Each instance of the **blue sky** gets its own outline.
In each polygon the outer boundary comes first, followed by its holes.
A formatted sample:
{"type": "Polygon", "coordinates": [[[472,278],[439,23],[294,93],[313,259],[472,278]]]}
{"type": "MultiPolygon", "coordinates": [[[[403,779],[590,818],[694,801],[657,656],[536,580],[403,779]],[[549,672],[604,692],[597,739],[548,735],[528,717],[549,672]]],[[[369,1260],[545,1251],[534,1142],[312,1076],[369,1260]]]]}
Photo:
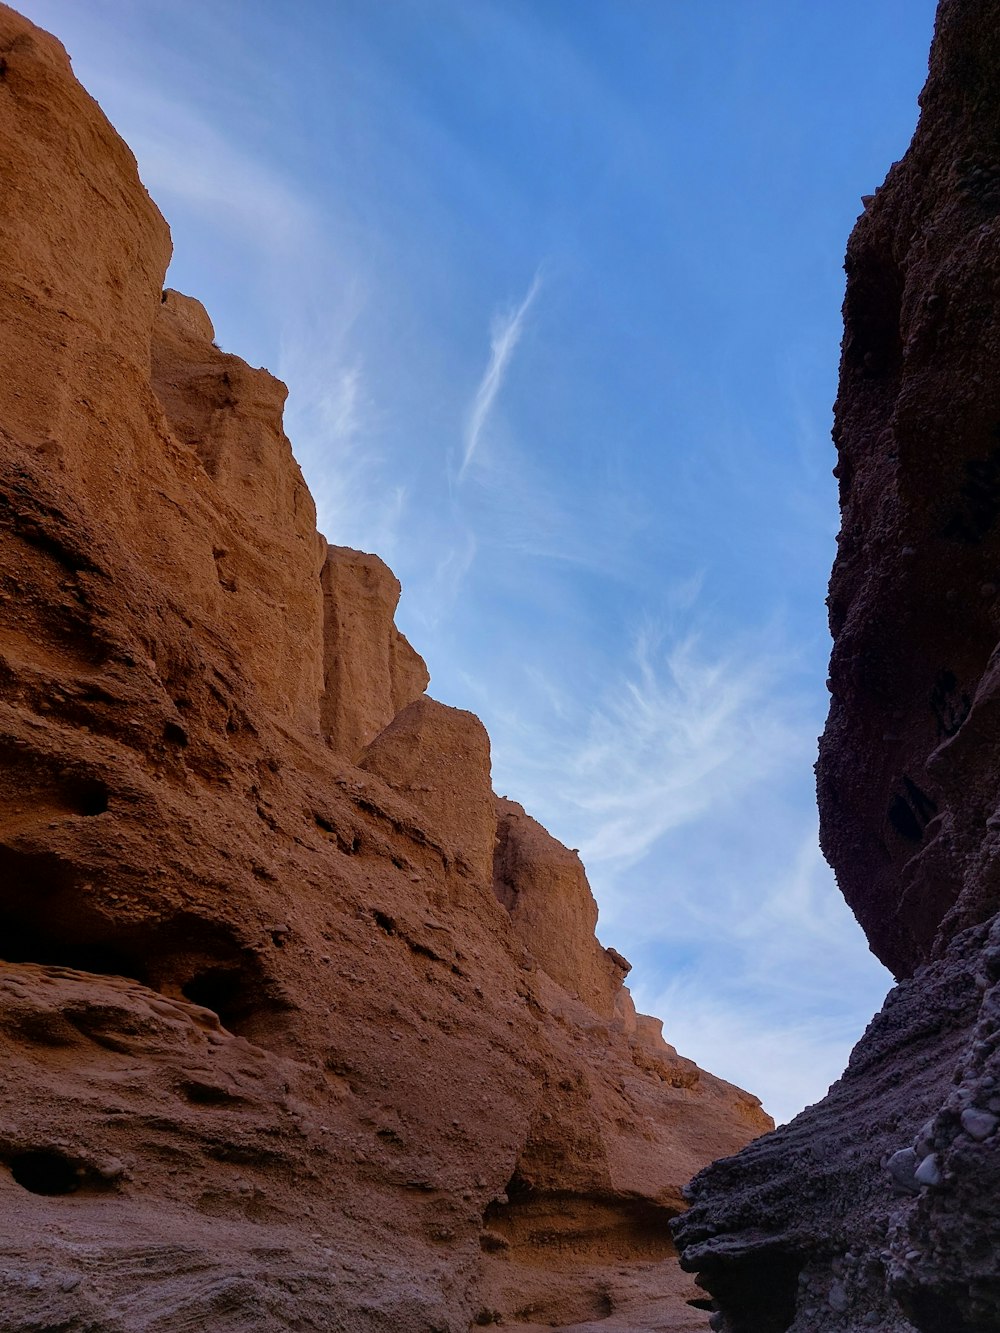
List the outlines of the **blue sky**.
{"type": "Polygon", "coordinates": [[[634,996],[686,1055],[758,1093],[779,1119],[822,1096],[889,986],[817,852],[812,763],[826,708],[825,590],[837,525],[829,410],[836,390],[844,245],[861,203],[910,141],[934,18],[932,0],[705,0],[211,0],[21,0],[23,12],[64,40],[78,73],[136,153],[143,178],[173,228],[171,284],[206,302],[222,346],[280,375],[291,388],[285,422],[331,540],[383,554],[405,586],[398,621],[428,662],[435,697],[478,712],[493,736],[495,783],[584,856],[601,909],[600,935],[632,959],[634,996]]]}

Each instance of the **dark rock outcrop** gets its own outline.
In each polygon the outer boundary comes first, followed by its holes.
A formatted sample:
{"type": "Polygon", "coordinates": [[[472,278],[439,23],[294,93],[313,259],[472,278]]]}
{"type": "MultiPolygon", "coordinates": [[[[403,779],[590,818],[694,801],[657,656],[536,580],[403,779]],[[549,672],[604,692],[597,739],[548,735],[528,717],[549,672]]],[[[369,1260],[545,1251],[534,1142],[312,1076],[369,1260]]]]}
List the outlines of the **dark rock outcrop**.
{"type": "Polygon", "coordinates": [[[846,1073],[823,1101],[733,1159],[715,1164],[692,1183],[693,1209],[676,1225],[684,1262],[719,1300],[714,1326],[738,1333],[816,1333],[869,1328],[927,1333],[987,1333],[1000,1327],[1000,917],[1000,467],[1000,4],[995,0],[942,0],[917,135],[860,217],[848,247],[844,342],[835,425],[843,522],[828,603],[835,642],[830,671],[831,708],[817,771],[823,847],[874,951],[902,980],[855,1049],[846,1073]]]}
{"type": "Polygon", "coordinates": [[[197,302],[161,288],[170,247],[166,225],[140,184],[133,158],[74,77],[59,44],[0,4],[0,979],[0,1329],[102,1333],[294,1329],[374,1333],[454,1333],[501,1317],[565,1327],[600,1314],[610,1332],[655,1317],[659,1328],[697,1328],[690,1281],[676,1265],[666,1223],[682,1207],[681,1186],[694,1170],[771,1126],[756,1100],[681,1059],[633,1009],[614,958],[594,938],[595,915],[578,861],[539,830],[499,867],[512,912],[494,894],[497,815],[485,731],[474,717],[426,698],[424,665],[392,624],[399,586],[377,558],[326,545],[282,427],[283,384],[214,347],[211,321],[197,302]],[[523,922],[559,921],[565,940],[544,934],[541,966],[523,922]],[[563,901],[553,864],[573,864],[563,901]]]}

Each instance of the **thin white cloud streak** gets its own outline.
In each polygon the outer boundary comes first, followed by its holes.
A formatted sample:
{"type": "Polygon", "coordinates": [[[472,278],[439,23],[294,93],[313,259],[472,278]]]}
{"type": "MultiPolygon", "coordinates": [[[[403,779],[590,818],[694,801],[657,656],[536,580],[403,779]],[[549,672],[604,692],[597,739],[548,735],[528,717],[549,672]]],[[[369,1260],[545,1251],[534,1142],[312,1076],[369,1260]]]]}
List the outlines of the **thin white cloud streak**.
{"type": "Polygon", "coordinates": [[[369,386],[363,362],[353,348],[352,328],[356,311],[348,299],[339,313],[331,309],[328,314],[329,326],[323,333],[304,324],[282,340],[279,373],[292,386],[284,421],[316,502],[318,527],[332,543],[375,552],[391,564],[397,553],[401,526],[408,509],[409,487],[391,474],[390,462],[382,443],[384,418],[369,386]]]}
{"type": "Polygon", "coordinates": [[[674,956],[687,958],[664,983],[640,975],[634,988],[637,1005],[663,1017],[668,1039],[705,1068],[756,1093],[779,1122],[789,1119],[808,1103],[818,1100],[843,1072],[851,1050],[891,984],[891,977],[864,948],[860,931],[838,893],[818,851],[814,824],[800,830],[797,852],[794,830],[779,824],[772,830],[789,849],[790,864],[783,867],[773,848],[753,858],[753,865],[731,864],[713,885],[693,875],[687,893],[672,895],[661,927],[663,940],[672,934],[674,956]]]}
{"type": "Polygon", "coordinates": [[[600,937],[637,961],[634,992],[640,1008],[664,1018],[666,1038],[703,1067],[760,1095],[770,1113],[784,1120],[824,1094],[892,981],[870,953],[818,850],[815,808],[793,792],[812,761],[816,703],[795,686],[795,657],[773,624],[737,644],[722,645],[698,619],[697,579],[667,595],[672,627],[646,625],[635,638],[630,668],[611,679],[595,701],[585,699],[591,680],[570,675],[551,678],[530,667],[491,707],[488,697],[498,682],[485,684],[483,712],[500,712],[494,734],[498,789],[508,791],[568,845],[579,847],[601,906],[600,937]]]}
{"type": "Polygon", "coordinates": [[[242,148],[245,139],[229,135],[200,115],[186,100],[107,68],[91,70],[90,78],[100,90],[101,102],[136,156],[142,180],[156,203],[169,214],[180,200],[215,226],[233,233],[238,242],[272,256],[285,256],[313,243],[320,227],[312,208],[293,182],[257,155],[242,148]]]}
{"type": "Polygon", "coordinates": [[[436,543],[434,562],[429,576],[408,591],[408,606],[413,622],[420,626],[423,651],[432,656],[436,631],[450,620],[456,602],[461,595],[464,581],[476,558],[478,547],[478,540],[473,530],[460,524],[455,525],[448,542],[436,543]]]}
{"type": "Polygon", "coordinates": [[[484,429],[504,380],[511,358],[523,331],[524,322],[541,286],[541,271],[537,270],[525,296],[515,309],[495,318],[492,325],[489,362],[475,393],[465,431],[463,456],[458,476],[461,480],[478,450],[484,429]]]}
{"type": "MultiPolygon", "coordinates": [[[[536,686],[535,699],[510,697],[503,710],[503,726],[497,728],[497,766],[507,789],[523,791],[556,834],[578,846],[592,870],[605,863],[615,874],[645,857],[666,834],[734,803],[742,794],[795,761],[809,762],[803,736],[801,702],[778,688],[789,658],[762,643],[748,642],[726,652],[711,652],[691,628],[669,640],[649,623],[635,637],[630,669],[607,682],[597,700],[565,700],[557,712],[536,686]]],[[[485,708],[494,713],[486,686],[485,708]]]]}

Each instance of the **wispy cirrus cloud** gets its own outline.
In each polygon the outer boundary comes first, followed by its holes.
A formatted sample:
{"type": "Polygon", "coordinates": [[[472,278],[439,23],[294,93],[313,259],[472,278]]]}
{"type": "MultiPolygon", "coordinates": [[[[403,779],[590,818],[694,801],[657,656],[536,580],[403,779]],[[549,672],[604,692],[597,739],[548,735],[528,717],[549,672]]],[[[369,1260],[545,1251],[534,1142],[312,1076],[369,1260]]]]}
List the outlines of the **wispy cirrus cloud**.
{"type": "Polygon", "coordinates": [[[850,1050],[885,993],[891,978],[871,955],[818,850],[815,809],[802,809],[792,793],[812,761],[818,701],[796,676],[796,651],[776,622],[734,639],[719,634],[700,599],[701,579],[694,577],[668,591],[664,619],[648,619],[634,635],[627,666],[596,682],[580,668],[552,678],[529,666],[500,698],[483,698],[481,710],[491,723],[498,789],[511,792],[562,841],[579,848],[601,907],[599,934],[636,963],[634,994],[640,1009],[663,1017],[667,1039],[708,1069],[756,1092],[776,1119],[785,1120],[819,1096],[844,1067],[850,1050]]]}
{"type": "Polygon", "coordinates": [[[708,878],[687,867],[687,892],[672,895],[664,939],[671,935],[675,962],[669,974],[656,977],[642,970],[633,994],[639,1007],[665,1016],[668,1039],[704,1066],[757,1093],[778,1122],[792,1118],[806,1102],[816,1101],[844,1069],[851,1049],[891,984],[891,977],[863,947],[860,930],[837,891],[818,849],[814,819],[795,824],[778,819],[762,833],[758,854],[708,878]],[[775,852],[776,836],[787,851],[775,852]]]}
{"type": "MultiPolygon", "coordinates": [[[[801,699],[780,689],[789,658],[768,629],[725,648],[698,630],[696,613],[682,609],[672,630],[649,619],[635,632],[629,662],[590,697],[561,687],[562,708],[553,710],[550,694],[526,678],[504,708],[496,750],[501,779],[513,790],[523,791],[557,835],[578,845],[591,868],[604,864],[617,873],[645,857],[665,835],[733,804],[792,763],[809,764],[809,733],[801,699]]],[[[484,712],[493,712],[498,700],[483,699],[484,712]]]]}
{"type": "Polygon", "coordinates": [[[464,476],[479,447],[483,432],[503,382],[512,356],[521,336],[527,315],[541,287],[541,270],[538,269],[525,295],[518,306],[495,318],[492,324],[489,361],[475,393],[465,429],[463,455],[458,475],[460,479],[464,476]]]}

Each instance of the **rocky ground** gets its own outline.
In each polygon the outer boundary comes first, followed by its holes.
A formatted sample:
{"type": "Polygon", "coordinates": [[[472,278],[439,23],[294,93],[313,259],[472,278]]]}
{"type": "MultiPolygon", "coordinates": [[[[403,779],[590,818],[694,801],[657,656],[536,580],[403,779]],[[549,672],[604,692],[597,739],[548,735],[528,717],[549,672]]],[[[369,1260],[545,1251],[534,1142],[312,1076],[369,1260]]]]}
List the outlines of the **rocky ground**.
{"type": "Polygon", "coordinates": [[[425,664],[392,624],[400,587],[378,558],[327,544],[282,428],[283,384],[216,347],[210,318],[197,302],[163,288],[169,230],[140,183],[132,156],[77,81],[58,43],[0,4],[0,998],[0,1329],[94,1333],[307,1329],[364,1333],[453,1333],[473,1327],[684,1330],[706,1327],[705,1298],[677,1266],[667,1224],[684,1206],[681,1189],[693,1172],[771,1128],[756,1099],[698,1069],[664,1041],[657,1021],[637,1015],[623,983],[629,964],[595,937],[596,910],[580,860],[490,786],[489,740],[477,718],[428,698],[425,664]]]}

